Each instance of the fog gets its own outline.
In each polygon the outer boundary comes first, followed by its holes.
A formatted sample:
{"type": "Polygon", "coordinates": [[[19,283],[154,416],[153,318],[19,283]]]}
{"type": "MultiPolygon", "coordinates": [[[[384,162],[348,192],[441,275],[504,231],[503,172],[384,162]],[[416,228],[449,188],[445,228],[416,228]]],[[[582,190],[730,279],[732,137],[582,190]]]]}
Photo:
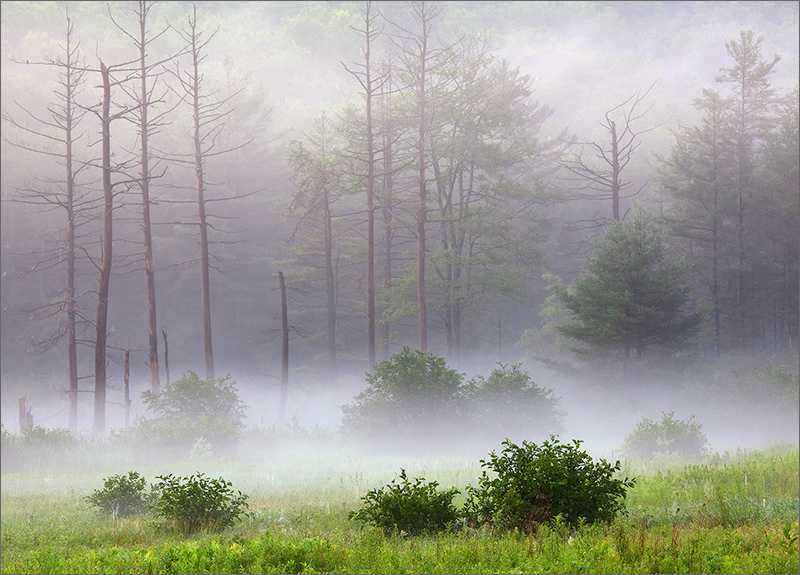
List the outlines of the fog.
{"type": "MultiPolygon", "coordinates": [[[[219,26],[204,64],[209,83],[219,87],[232,78],[242,80],[247,98],[228,124],[230,142],[244,141],[256,134],[250,146],[223,157],[208,170],[220,196],[254,193],[246,203],[219,203],[220,225],[232,234],[220,237],[211,290],[216,376],[231,375],[247,408],[247,424],[267,428],[278,421],[281,365],[277,282],[292,224],[282,217],[292,190],[285,148],[290,139],[303,139],[322,109],[335,116],[346,102],[361,102],[357,83],[343,68],[361,57],[360,38],[350,27],[359,24],[361,2],[197,2],[199,22],[209,32],[219,26]],[[269,121],[260,124],[254,117],[269,110],[269,121]]],[[[699,114],[692,104],[705,88],[721,89],[714,77],[731,62],[724,44],[748,28],[763,38],[762,58],[781,57],[770,84],[785,95],[797,86],[800,5],[786,2],[435,2],[442,6],[441,37],[454,39],[457,31],[486,35],[495,53],[532,78],[532,99],[554,110],[539,134],[544,141],[566,131],[584,141],[602,139],[604,113],[650,86],[642,128],[650,129],[628,168],[627,177],[644,191],[637,201],[658,200],[651,164],[655,154],[666,154],[674,144],[673,128],[698,122],[699,114]]],[[[36,117],[46,117],[57,79],[54,68],[40,63],[58,56],[68,9],[89,68],[95,68],[98,54],[108,64],[132,59],[131,45],[110,20],[103,2],[3,2],[0,6],[2,37],[0,104],[3,110],[0,316],[2,419],[5,430],[18,431],[18,399],[24,396],[37,425],[65,428],[67,420],[67,359],[64,341],[44,350],[35,342],[63,328],[63,317],[33,311],[64,294],[64,266],[47,251],[64,238],[62,210],[12,201],[16,189],[52,185],[62,166],[23,148],[33,142],[7,121],[9,115],[34,128],[36,117]]],[[[757,377],[745,356],[730,359],[741,364],[739,383],[706,381],[704,386],[691,376],[649,373],[639,377],[568,375],[549,368],[519,343],[526,329],[540,327],[539,311],[547,294],[540,273],[555,269],[568,283],[576,277],[584,261],[583,236],[550,226],[542,269],[531,275],[532,306],[497,297],[470,326],[470,346],[447,364],[470,377],[489,374],[498,364],[521,362],[539,386],[552,389],[566,417],[562,438],[580,438],[590,453],[607,458],[619,457],[624,438],[643,417],[660,420],[662,412],[700,421],[714,451],[761,448],[777,442],[798,443],[797,407],[760,401],[757,377]]],[[[335,432],[343,406],[364,388],[368,366],[364,345],[363,277],[353,275],[343,289],[339,347],[338,375],[327,375],[323,323],[311,308],[304,286],[295,286],[289,312],[292,329],[287,415],[305,428],[335,432]]],[[[168,201],[191,199],[191,172],[171,166],[155,193],[158,329],[168,331],[171,380],[192,369],[202,375],[203,347],[198,264],[195,235],[176,224],[195,217],[190,209],[168,201]]],[[[147,416],[140,393],[149,388],[146,305],[136,194],[124,198],[115,230],[116,269],[111,281],[107,429],[123,428],[122,359],[126,343],[131,342],[130,420],[147,416]]],[[[85,435],[92,429],[93,333],[81,333],[78,429],[85,435]]],[[[81,302],[90,320],[95,312],[96,265],[86,259],[79,265],[81,302]]],[[[191,2],[166,2],[154,8],[154,28],[185,23],[191,2]]],[[[416,317],[396,319],[390,353],[416,343],[416,317]]],[[[407,2],[379,2],[387,36],[395,23],[407,25],[411,16],[407,2]]],[[[179,114],[156,136],[158,145],[187,146],[176,142],[189,132],[189,118],[179,114]]],[[[440,320],[430,313],[430,350],[443,356],[447,348],[440,320]]],[[[83,229],[86,253],[98,253],[99,220],[90,220],[83,229]]],[[[80,146],[88,153],[96,153],[97,127],[88,114],[80,146]]],[[[138,142],[134,128],[119,126],[120,159],[138,142]]],[[[174,53],[180,41],[167,33],[154,50],[154,58],[174,53]]],[[[789,351],[764,362],[797,368],[797,340],[789,351]]],[[[130,26],[132,2],[112,2],[111,9],[120,22],[130,26]]],[[[86,83],[85,102],[98,95],[94,72],[86,83]]],[[[99,175],[88,172],[83,185],[97,193],[99,175]]],[[[576,216],[592,213],[596,206],[569,207],[576,216]]],[[[438,439],[459,449],[459,436],[438,439]]],[[[564,215],[548,205],[549,214],[564,215]]]]}

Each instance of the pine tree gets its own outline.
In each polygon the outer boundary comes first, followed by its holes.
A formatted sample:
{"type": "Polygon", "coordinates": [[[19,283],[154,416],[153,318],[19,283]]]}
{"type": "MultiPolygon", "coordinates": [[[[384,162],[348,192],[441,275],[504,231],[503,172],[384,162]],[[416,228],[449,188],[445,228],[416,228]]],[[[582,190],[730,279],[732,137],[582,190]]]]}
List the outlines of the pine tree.
{"type": "Polygon", "coordinates": [[[606,356],[616,354],[628,359],[634,352],[637,359],[645,357],[650,349],[674,349],[689,345],[702,320],[702,313],[684,311],[689,301],[689,290],[684,278],[686,262],[679,258],[673,258],[663,244],[663,234],[652,217],[638,212],[631,221],[624,223],[616,222],[612,224],[588,261],[586,275],[574,283],[571,289],[559,286],[554,287],[557,296],[572,314],[558,329],[564,335],[583,343],[589,347],[573,350],[583,355],[606,356]]]}

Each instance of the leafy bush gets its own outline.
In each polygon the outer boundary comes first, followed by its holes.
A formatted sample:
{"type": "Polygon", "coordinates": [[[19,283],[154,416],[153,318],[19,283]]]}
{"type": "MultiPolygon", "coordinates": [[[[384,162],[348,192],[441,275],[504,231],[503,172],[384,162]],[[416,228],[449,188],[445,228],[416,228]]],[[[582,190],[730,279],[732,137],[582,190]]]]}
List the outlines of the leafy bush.
{"type": "Polygon", "coordinates": [[[73,458],[76,453],[86,447],[86,442],[65,428],[49,428],[38,425],[23,427],[18,436],[4,428],[2,432],[2,441],[1,460],[3,470],[8,471],[27,468],[33,466],[59,466],[73,458]]]}
{"type": "Polygon", "coordinates": [[[560,432],[563,426],[563,414],[558,408],[560,399],[555,397],[552,389],[538,387],[529,374],[521,369],[521,364],[508,365],[498,364],[499,368],[494,370],[487,379],[479,375],[470,381],[467,393],[471,425],[475,426],[476,432],[483,436],[510,438],[515,434],[523,434],[528,437],[542,433],[546,438],[549,434],[560,432]]]}
{"type": "Polygon", "coordinates": [[[621,469],[619,461],[612,465],[604,460],[594,462],[590,456],[579,449],[581,440],[573,440],[571,444],[562,444],[555,435],[538,445],[525,441],[519,446],[507,440],[502,443],[506,446],[499,455],[493,450],[487,460],[481,460],[483,469],[478,488],[469,486],[465,511],[467,519],[474,524],[487,523],[502,529],[518,529],[530,532],[535,525],[547,522],[558,516],[571,526],[582,522],[611,521],[619,510],[623,509],[627,489],[633,486],[635,479],[614,479],[613,475],[621,469]]]}
{"type": "Polygon", "coordinates": [[[361,498],[365,505],[359,510],[349,514],[350,519],[377,526],[387,534],[398,532],[412,535],[429,534],[453,528],[459,518],[459,513],[451,502],[459,492],[455,487],[445,491],[437,490],[438,482],[426,482],[424,478],[415,478],[412,483],[408,478],[404,469],[401,470],[399,483],[394,480],[387,486],[369,491],[361,498]]]}
{"type": "Polygon", "coordinates": [[[204,529],[209,530],[221,530],[233,524],[248,506],[246,502],[248,496],[232,489],[232,483],[222,478],[216,479],[206,477],[201,473],[187,477],[176,477],[169,474],[156,477],[160,482],[154,486],[160,496],[154,508],[156,517],[165,518],[165,527],[185,533],[189,533],[204,529]]]}
{"type": "Polygon", "coordinates": [[[145,493],[146,483],[145,479],[137,471],[129,471],[127,475],[115,475],[105,478],[103,490],[96,490],[90,495],[85,498],[90,504],[101,509],[105,513],[110,514],[114,517],[122,517],[147,511],[149,507],[158,497],[157,493],[145,493]]]}
{"type": "Polygon", "coordinates": [[[430,352],[424,353],[405,346],[401,352],[376,365],[373,373],[366,373],[367,388],[353,399],[352,403],[341,406],[343,416],[339,431],[370,436],[383,441],[416,437],[424,440],[435,439],[436,435],[449,427],[458,414],[461,405],[463,386],[463,375],[447,367],[444,359],[430,352]]]}
{"type": "Polygon", "coordinates": [[[148,445],[156,444],[174,453],[187,454],[201,436],[206,440],[215,453],[226,453],[237,442],[245,426],[245,403],[240,400],[235,382],[229,376],[210,380],[201,379],[195,372],[191,371],[179,379],[164,387],[158,395],[148,391],[142,393],[144,403],[157,417],[141,420],[124,433],[133,444],[148,445]]]}
{"type": "Polygon", "coordinates": [[[693,414],[686,422],[674,419],[674,412],[666,413],[662,411],[662,421],[658,423],[648,418],[644,418],[637,425],[633,432],[625,437],[623,448],[626,455],[629,459],[650,459],[660,454],[678,454],[689,458],[700,459],[709,454],[708,442],[700,424],[694,420],[693,414]]]}

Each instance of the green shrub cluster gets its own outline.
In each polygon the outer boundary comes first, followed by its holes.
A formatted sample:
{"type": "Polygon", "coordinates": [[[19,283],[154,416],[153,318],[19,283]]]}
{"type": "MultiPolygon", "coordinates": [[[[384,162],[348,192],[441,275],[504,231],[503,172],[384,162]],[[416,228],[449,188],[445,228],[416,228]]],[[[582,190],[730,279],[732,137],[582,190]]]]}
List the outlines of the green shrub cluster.
{"type": "Polygon", "coordinates": [[[229,376],[208,380],[200,378],[195,372],[191,371],[164,387],[158,395],[148,390],[141,394],[146,407],[155,417],[137,420],[134,425],[119,433],[121,441],[131,446],[146,447],[149,455],[186,456],[202,437],[201,443],[207,443],[211,453],[221,454],[230,452],[239,439],[245,427],[246,407],[239,397],[235,382],[229,376]]]}
{"type": "Polygon", "coordinates": [[[436,481],[428,482],[423,478],[415,478],[412,482],[407,476],[405,470],[401,469],[399,483],[394,480],[387,486],[369,491],[361,498],[365,504],[362,508],[349,514],[350,519],[377,526],[387,534],[398,532],[402,534],[417,535],[454,529],[459,518],[459,513],[453,504],[453,498],[460,492],[455,487],[441,492],[436,481]]]}
{"type": "Polygon", "coordinates": [[[145,478],[135,471],[129,471],[127,475],[121,474],[108,477],[104,479],[104,489],[96,490],[90,495],[85,498],[90,504],[115,517],[124,517],[134,514],[146,512],[157,499],[157,492],[146,493],[145,489],[147,485],[145,478]]]}
{"type": "Polygon", "coordinates": [[[176,477],[170,474],[156,477],[159,481],[151,486],[151,493],[145,493],[146,483],[145,478],[135,471],[129,471],[127,475],[116,475],[105,478],[103,489],[95,491],[84,499],[104,513],[117,518],[139,513],[153,512],[156,519],[163,519],[162,527],[184,533],[190,533],[202,530],[218,531],[230,526],[246,511],[248,496],[232,489],[232,483],[222,478],[215,479],[206,477],[201,473],[187,477],[176,477]]]}
{"type": "Polygon", "coordinates": [[[471,522],[479,524],[486,523],[506,529],[517,529],[529,532],[537,525],[558,517],[570,525],[600,521],[611,521],[617,513],[623,509],[627,489],[633,486],[635,479],[616,479],[614,475],[622,469],[619,460],[613,465],[603,460],[595,461],[584,451],[580,450],[581,440],[574,440],[569,444],[562,443],[554,436],[539,445],[525,441],[520,446],[505,440],[505,447],[499,454],[493,451],[487,460],[480,460],[484,468],[477,488],[467,487],[470,497],[467,502],[466,515],[471,522]]]}
{"type": "Polygon", "coordinates": [[[374,525],[388,532],[399,530],[410,534],[427,533],[449,529],[464,523],[474,526],[488,525],[499,530],[519,530],[530,533],[545,523],[573,526],[601,521],[610,522],[623,509],[627,490],[634,485],[635,479],[618,479],[613,476],[622,469],[618,460],[614,466],[604,460],[595,461],[580,448],[581,441],[575,439],[569,444],[562,444],[555,435],[540,444],[525,442],[517,446],[506,439],[502,453],[491,452],[488,460],[480,460],[484,468],[477,487],[467,486],[468,498],[460,511],[452,505],[453,497],[460,492],[454,488],[437,492],[437,482],[426,483],[421,477],[410,483],[403,469],[400,476],[401,481],[369,492],[362,498],[365,506],[350,515],[351,519],[374,525]]]}
{"type": "Polygon", "coordinates": [[[248,496],[232,489],[232,483],[222,478],[215,479],[206,477],[201,473],[187,477],[176,477],[170,474],[156,477],[160,480],[155,487],[159,493],[159,497],[154,507],[156,517],[163,518],[167,527],[182,532],[194,532],[200,530],[221,530],[233,524],[248,506],[246,501],[248,496]]]}
{"type": "Polygon", "coordinates": [[[648,418],[643,418],[632,432],[625,437],[623,445],[624,452],[629,459],[651,459],[661,454],[677,454],[692,459],[700,459],[709,454],[708,440],[702,429],[702,425],[695,421],[693,415],[686,421],[674,419],[674,412],[662,412],[662,419],[660,423],[648,418]]]}
{"type": "Polygon", "coordinates": [[[434,444],[437,440],[457,434],[469,441],[495,441],[517,434],[546,437],[563,429],[563,414],[559,408],[559,400],[550,389],[538,387],[528,373],[523,371],[520,364],[510,366],[502,364],[487,377],[479,376],[467,381],[462,373],[447,367],[445,359],[431,352],[424,353],[407,347],[387,360],[376,365],[373,372],[366,374],[367,388],[354,398],[353,402],[341,406],[343,415],[339,430],[344,433],[370,439],[382,445],[413,442],[417,448],[422,444],[434,444]]]}
{"type": "Polygon", "coordinates": [[[4,471],[9,471],[24,468],[30,466],[58,464],[69,458],[74,457],[75,453],[87,447],[87,441],[80,438],[65,428],[49,428],[37,425],[22,428],[19,435],[10,432],[3,426],[0,436],[0,462],[4,471]]]}

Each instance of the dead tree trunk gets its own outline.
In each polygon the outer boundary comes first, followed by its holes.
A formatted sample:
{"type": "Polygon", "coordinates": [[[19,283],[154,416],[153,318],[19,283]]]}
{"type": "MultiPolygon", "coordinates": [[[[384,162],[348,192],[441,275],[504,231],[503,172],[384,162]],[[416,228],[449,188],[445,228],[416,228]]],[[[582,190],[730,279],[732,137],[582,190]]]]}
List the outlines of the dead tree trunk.
{"type": "Polygon", "coordinates": [[[32,428],[34,425],[34,419],[31,413],[31,408],[26,408],[26,397],[24,396],[19,399],[19,422],[20,432],[22,433],[24,429],[32,428]]]}
{"type": "Polygon", "coordinates": [[[148,71],[146,61],[147,35],[146,18],[149,8],[146,2],[139,0],[139,12],[140,35],[138,42],[140,61],[141,88],[140,119],[141,157],[142,228],[144,235],[144,251],[147,292],[149,363],[151,375],[151,391],[154,395],[158,395],[160,391],[156,310],[155,273],[151,227],[150,206],[150,175],[148,146],[149,132],[148,112],[150,95],[147,87],[148,71]]]}
{"type": "Polygon", "coordinates": [[[124,395],[125,417],[125,427],[129,427],[130,404],[131,405],[129,385],[130,365],[130,343],[129,341],[125,351],[123,380],[124,386],[124,395]]]}
{"type": "Polygon", "coordinates": [[[279,425],[284,427],[286,420],[286,412],[288,392],[288,373],[289,351],[288,316],[287,306],[286,289],[283,273],[278,271],[280,288],[281,310],[282,367],[281,372],[281,383],[279,409],[279,425]]]}
{"type": "Polygon", "coordinates": [[[168,347],[167,334],[165,330],[162,330],[162,334],[164,342],[164,359],[166,380],[166,384],[169,385],[170,383],[170,376],[168,356],[168,347]]]}
{"type": "Polygon", "coordinates": [[[100,267],[96,325],[95,358],[94,425],[94,434],[102,434],[105,430],[106,384],[107,380],[106,365],[106,347],[109,291],[112,255],[113,192],[111,178],[110,123],[110,81],[108,69],[101,59],[100,68],[103,84],[103,96],[101,121],[102,131],[102,173],[104,205],[103,210],[102,258],[100,267]]]}

